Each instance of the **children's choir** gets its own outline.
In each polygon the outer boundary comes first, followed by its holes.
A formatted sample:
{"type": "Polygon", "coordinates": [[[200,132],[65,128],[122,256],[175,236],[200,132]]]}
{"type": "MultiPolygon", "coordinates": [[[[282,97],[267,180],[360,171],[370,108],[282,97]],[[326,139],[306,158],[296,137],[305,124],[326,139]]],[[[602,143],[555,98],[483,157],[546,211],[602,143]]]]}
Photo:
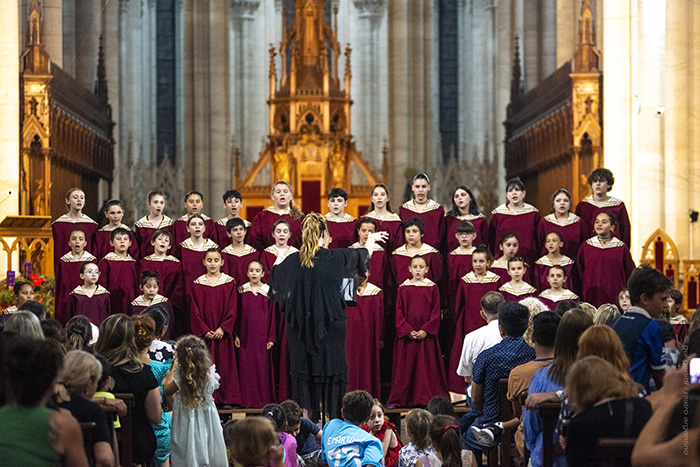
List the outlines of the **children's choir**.
{"type": "MultiPolygon", "coordinates": [[[[401,205],[398,214],[391,211],[388,187],[379,183],[371,191],[371,210],[358,220],[346,213],[348,195],[341,187],[329,190],[326,220],[332,241],[329,248],[363,248],[371,232],[386,231],[387,240],[376,246],[368,267],[368,279],[360,286],[355,305],[347,309],[347,333],[348,389],[363,389],[380,398],[380,350],[393,348],[391,405],[425,404],[432,396],[465,391],[465,381],[456,373],[464,335],[486,324],[480,316],[482,295],[499,290],[508,301],[538,296],[552,311],[563,301],[582,299],[593,304],[615,303],[634,267],[629,250],[629,219],[623,202],[608,195],[615,180],[608,169],[596,169],[588,179],[594,194],[580,202],[573,213],[571,195],[564,189],[557,190],[552,197],[552,213],[542,218],[538,210],[525,202],[525,185],[517,178],[506,182],[506,203],[496,208],[488,220],[480,210],[472,191],[464,185],[454,189],[450,211],[429,198],[430,179],[421,172],[412,181],[413,199],[401,205]]],[[[84,315],[97,325],[112,313],[135,315],[154,304],[164,305],[171,321],[165,339],[191,332],[205,340],[222,380],[215,394],[217,402],[259,407],[287,396],[285,364],[279,359],[288,359],[284,317],[269,296],[268,277],[270,270],[298,249],[304,215],[295,203],[291,186],[281,180],[272,187],[272,206],[258,213],[251,222],[239,217],[244,200],[237,190],[227,190],[222,197],[226,216],[216,221],[203,214],[204,196],[193,190],[184,197],[185,214],[174,221],[164,214],[166,197],[157,187],[147,195],[148,214],[136,222],[133,230],[122,223],[124,212],[119,200],[109,200],[103,209],[107,224],[98,230],[96,222],[84,214],[85,192],[75,187],[66,194],[67,213],[53,222],[55,261],[55,317],[64,324],[73,316],[84,315]]]]}

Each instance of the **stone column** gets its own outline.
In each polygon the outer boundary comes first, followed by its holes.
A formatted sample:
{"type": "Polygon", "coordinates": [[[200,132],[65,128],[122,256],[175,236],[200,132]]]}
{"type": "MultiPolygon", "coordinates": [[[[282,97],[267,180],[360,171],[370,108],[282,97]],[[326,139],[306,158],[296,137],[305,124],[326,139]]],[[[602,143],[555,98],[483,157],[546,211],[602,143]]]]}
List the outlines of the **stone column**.
{"type": "Polygon", "coordinates": [[[44,41],[46,50],[53,62],[62,67],[63,61],[63,4],[62,0],[43,0],[43,21],[44,41]]]}
{"type": "MultiPolygon", "coordinates": [[[[121,142],[120,134],[123,124],[121,115],[121,99],[120,60],[120,39],[122,34],[120,30],[120,2],[114,1],[107,1],[103,6],[103,24],[106,76],[108,85],[109,101],[112,108],[112,118],[116,124],[113,134],[115,145],[114,149],[115,165],[113,174],[112,191],[113,196],[119,196],[121,179],[121,167],[125,159],[121,142]]],[[[144,209],[140,206],[133,206],[139,208],[144,209]]]]}
{"type": "MultiPolygon", "coordinates": [[[[694,2],[689,16],[692,26],[693,33],[690,48],[690,63],[689,70],[691,77],[688,91],[689,93],[688,106],[693,109],[700,109],[700,33],[700,3],[694,2]]],[[[700,150],[700,116],[695,112],[689,112],[689,124],[690,150],[688,154],[690,180],[695,181],[700,180],[700,160],[696,155],[700,150]]],[[[700,222],[688,224],[689,248],[689,259],[696,259],[700,257],[700,222]]],[[[696,188],[689,190],[689,208],[700,212],[700,190],[696,188]]]]}
{"type": "Polygon", "coordinates": [[[99,36],[101,32],[100,4],[99,0],[75,0],[75,28],[74,32],[75,40],[75,53],[74,57],[75,67],[72,75],[81,86],[87,90],[92,91],[96,75],[97,63],[99,44],[99,36]]]}
{"type": "Polygon", "coordinates": [[[63,49],[62,53],[63,61],[62,69],[72,76],[75,76],[76,56],[76,18],[75,16],[76,0],[63,0],[62,5],[62,21],[63,49]]]}
{"type": "Polygon", "coordinates": [[[580,8],[580,1],[568,0],[556,0],[556,64],[557,68],[561,67],[564,63],[571,60],[576,49],[578,29],[577,31],[580,8]]]}

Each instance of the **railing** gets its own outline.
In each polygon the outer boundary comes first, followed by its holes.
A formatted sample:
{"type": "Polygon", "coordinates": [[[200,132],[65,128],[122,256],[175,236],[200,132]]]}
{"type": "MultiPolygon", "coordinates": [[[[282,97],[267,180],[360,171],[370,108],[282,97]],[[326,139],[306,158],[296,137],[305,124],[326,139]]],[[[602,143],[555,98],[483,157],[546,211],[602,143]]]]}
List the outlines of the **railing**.
{"type": "Polygon", "coordinates": [[[53,253],[53,242],[50,224],[51,216],[7,216],[0,224],[0,245],[7,256],[7,270],[15,270],[28,261],[32,263],[32,273],[47,276],[54,276],[53,253]],[[12,258],[15,253],[19,253],[19,263],[15,265],[12,258]]]}

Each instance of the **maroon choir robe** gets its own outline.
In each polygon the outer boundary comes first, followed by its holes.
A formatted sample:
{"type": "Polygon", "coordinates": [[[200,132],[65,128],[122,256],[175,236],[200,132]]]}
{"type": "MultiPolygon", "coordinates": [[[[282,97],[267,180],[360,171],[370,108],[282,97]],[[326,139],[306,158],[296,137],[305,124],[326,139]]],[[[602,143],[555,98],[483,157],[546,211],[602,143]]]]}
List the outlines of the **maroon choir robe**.
{"type": "Polygon", "coordinates": [[[559,304],[563,301],[573,300],[578,301],[579,299],[578,295],[571,291],[563,288],[563,292],[559,295],[554,296],[551,292],[551,289],[547,289],[540,293],[537,298],[541,301],[547,306],[550,311],[555,311],[559,304]]]}
{"type": "MultiPolygon", "coordinates": [[[[498,283],[499,287],[504,284],[510,281],[512,279],[508,273],[507,266],[507,262],[501,262],[502,257],[498,260],[494,261],[488,270],[499,276],[499,280],[498,283]]],[[[527,270],[524,276],[524,281],[527,274],[527,270]]]]}
{"type": "Polygon", "coordinates": [[[505,300],[508,301],[519,302],[519,301],[529,297],[535,297],[537,294],[537,290],[532,286],[526,282],[524,282],[520,290],[516,291],[510,283],[508,282],[499,287],[498,291],[502,294],[505,300]]]}
{"type": "MultiPolygon", "coordinates": [[[[153,234],[157,229],[166,228],[172,231],[173,220],[164,214],[160,224],[153,224],[146,215],[135,223],[135,235],[139,249],[138,258],[144,258],[154,253],[153,247],[151,244],[153,234]]],[[[171,247],[175,246],[171,240],[171,247]]]]}
{"type": "Polygon", "coordinates": [[[389,237],[386,242],[382,242],[385,251],[389,254],[399,247],[404,244],[404,240],[403,225],[401,219],[398,214],[391,213],[386,217],[379,217],[373,209],[362,217],[374,220],[377,224],[377,232],[383,231],[388,233],[389,237]]]}
{"type": "Polygon", "coordinates": [[[159,305],[163,307],[168,314],[169,318],[169,324],[164,335],[161,340],[170,340],[172,335],[172,324],[175,320],[174,310],[168,298],[157,293],[156,295],[150,302],[142,295],[135,298],[130,304],[128,314],[131,316],[140,315],[144,310],[153,305],[159,305]]]}
{"type": "Polygon", "coordinates": [[[112,314],[111,309],[110,292],[100,285],[97,285],[97,289],[94,291],[92,296],[89,296],[82,286],[78,286],[70,293],[68,309],[68,318],[79,315],[85,315],[94,325],[99,326],[103,320],[112,314]]]}
{"type": "Polygon", "coordinates": [[[540,219],[539,211],[532,205],[525,203],[520,211],[516,212],[511,212],[504,203],[492,211],[492,215],[489,227],[489,245],[494,255],[500,254],[499,247],[499,243],[503,234],[510,232],[515,233],[518,239],[519,243],[518,255],[524,258],[528,264],[534,264],[534,262],[539,256],[539,248],[537,234],[537,230],[540,219]]]}
{"type": "MultiPolygon", "coordinates": [[[[108,253],[113,252],[113,248],[111,245],[111,235],[112,231],[103,229],[104,227],[98,230],[96,234],[96,251],[97,259],[99,260],[105,257],[108,253]]],[[[126,225],[122,224],[120,227],[129,231],[131,241],[131,245],[128,250],[130,256],[135,259],[139,259],[139,249],[134,232],[126,225]]]]}
{"type": "Polygon", "coordinates": [[[272,356],[272,349],[268,350],[266,346],[268,342],[276,342],[276,334],[274,302],[268,299],[269,286],[264,284],[254,293],[249,282],[238,288],[239,298],[239,316],[236,328],[236,332],[240,340],[239,355],[239,380],[244,383],[240,385],[243,407],[261,408],[267,404],[275,402],[275,383],[272,356]]]}
{"type": "Polygon", "coordinates": [[[683,315],[678,315],[669,319],[670,322],[673,326],[675,334],[679,344],[682,345],[685,341],[688,334],[689,326],[689,322],[683,315]]]}
{"type": "MultiPolygon", "coordinates": [[[[391,284],[391,269],[387,265],[387,261],[384,249],[375,243],[373,253],[369,260],[369,265],[368,269],[369,273],[368,281],[381,289],[386,285],[391,284]]],[[[350,246],[350,248],[367,248],[360,245],[358,241],[350,246]]]]}
{"type": "Polygon", "coordinates": [[[206,333],[221,328],[224,332],[223,338],[218,340],[206,339],[206,343],[213,361],[221,378],[219,389],[214,392],[215,403],[228,404],[242,404],[241,391],[239,383],[237,361],[233,336],[235,323],[237,318],[237,289],[235,285],[235,281],[232,277],[222,273],[215,284],[210,284],[205,275],[200,276],[193,282],[191,308],[191,328],[193,334],[203,339],[206,333]]]}
{"type": "Polygon", "coordinates": [[[473,270],[472,259],[472,254],[476,247],[473,247],[466,251],[458,246],[450,252],[447,256],[448,288],[448,294],[449,298],[448,303],[452,325],[452,329],[454,329],[455,319],[455,304],[456,296],[460,281],[462,277],[473,270]]]}
{"type": "Polygon", "coordinates": [[[402,284],[405,280],[410,279],[412,275],[409,269],[412,257],[416,255],[420,255],[424,257],[429,268],[427,272],[426,277],[432,281],[438,283],[442,278],[443,270],[442,259],[438,250],[424,242],[416,254],[411,254],[407,251],[406,244],[394,250],[392,257],[392,268],[393,276],[397,284],[402,284]]]}
{"type": "MultiPolygon", "coordinates": [[[[267,279],[271,270],[278,258],[281,254],[276,245],[273,244],[263,250],[260,254],[260,260],[263,264],[265,271],[264,282],[267,283],[267,279]]],[[[300,251],[293,246],[289,246],[287,253],[284,257],[281,258],[278,264],[282,262],[285,258],[293,253],[300,251]]]]}
{"type": "Polygon", "coordinates": [[[256,249],[246,243],[241,254],[236,253],[231,245],[227,246],[222,250],[222,254],[224,261],[222,268],[223,272],[231,276],[235,279],[238,286],[245,284],[249,280],[247,276],[249,263],[254,260],[259,260],[260,254],[256,249]]]}
{"type": "MultiPolygon", "coordinates": [[[[216,235],[212,239],[222,248],[224,248],[232,243],[227,231],[226,226],[229,219],[226,217],[219,220],[215,222],[215,229],[216,235]]],[[[248,220],[244,220],[246,231],[246,237],[244,241],[247,243],[248,241],[248,235],[250,228],[252,224],[248,220]]]]}
{"type": "Polygon", "coordinates": [[[328,230],[332,240],[331,241],[328,248],[347,248],[354,243],[357,228],[356,219],[346,213],[341,221],[334,220],[329,213],[325,215],[328,230]]]}
{"type": "Polygon", "coordinates": [[[586,232],[585,226],[581,218],[575,214],[569,213],[568,219],[561,223],[556,219],[555,214],[550,214],[542,218],[538,226],[538,236],[541,247],[541,253],[546,255],[548,252],[545,247],[545,242],[547,234],[554,231],[558,231],[563,237],[563,246],[560,251],[562,254],[571,258],[576,258],[581,243],[590,236],[586,232]]]}
{"type": "Polygon", "coordinates": [[[419,218],[424,222],[424,235],[422,239],[423,243],[432,245],[440,251],[444,251],[443,242],[445,234],[444,209],[440,204],[430,199],[425,205],[421,206],[417,205],[414,200],[410,200],[402,205],[399,210],[400,217],[404,223],[409,219],[414,217],[419,218]]]}
{"type": "MultiPolygon", "coordinates": [[[[547,255],[540,257],[535,263],[534,274],[535,279],[534,281],[537,289],[543,291],[550,288],[547,278],[550,270],[554,265],[547,255]]],[[[564,288],[573,289],[573,272],[574,262],[569,256],[563,256],[559,264],[564,268],[567,279],[564,285],[564,288]]]]}
{"type": "MultiPolygon", "coordinates": [[[[171,230],[173,237],[173,247],[170,252],[176,257],[180,257],[181,253],[181,243],[190,238],[190,234],[187,228],[187,222],[189,218],[186,214],[174,221],[171,230]]],[[[205,230],[202,236],[215,242],[217,233],[214,220],[205,215],[201,214],[204,219],[205,230]]]]}
{"type": "Polygon", "coordinates": [[[111,309],[112,314],[125,313],[129,311],[131,301],[136,299],[139,281],[139,270],[137,262],[128,254],[126,258],[122,258],[113,252],[106,255],[99,263],[99,268],[101,273],[98,283],[110,291],[111,309]]]}
{"type": "Polygon", "coordinates": [[[456,237],[457,228],[462,220],[467,220],[473,223],[476,236],[472,243],[473,245],[488,244],[488,230],[489,226],[488,221],[484,215],[480,213],[477,217],[470,214],[457,217],[449,214],[445,215],[445,225],[446,237],[445,242],[447,250],[450,252],[459,247],[459,243],[456,237]]]}
{"type": "Polygon", "coordinates": [[[456,371],[460,360],[464,337],[468,333],[486,324],[480,314],[481,306],[481,299],[488,291],[498,291],[500,276],[488,270],[485,275],[480,281],[473,271],[461,278],[457,292],[456,303],[456,322],[454,338],[449,363],[448,379],[450,391],[464,393],[466,389],[466,384],[463,377],[459,376],[456,371]]]}
{"type": "Polygon", "coordinates": [[[414,283],[409,280],[402,283],[398,288],[396,311],[396,340],[394,348],[392,376],[392,388],[387,404],[400,407],[424,405],[435,396],[448,396],[447,382],[441,357],[441,351],[437,337],[440,323],[440,299],[437,285],[429,279],[414,283]],[[410,331],[425,331],[428,335],[422,340],[414,340],[409,337],[410,331]]]}
{"type": "Polygon", "coordinates": [[[584,238],[595,235],[594,227],[595,219],[600,212],[610,212],[617,218],[618,224],[612,235],[621,240],[626,244],[630,245],[631,226],[627,210],[623,201],[614,197],[610,197],[607,202],[599,203],[595,202],[592,195],[585,198],[576,206],[575,213],[581,217],[585,229],[584,234],[584,238]]]}
{"type": "MultiPolygon", "coordinates": [[[[159,294],[167,298],[173,308],[179,312],[183,307],[183,287],[182,268],[180,260],[171,255],[161,258],[153,254],[140,259],[140,271],[153,271],[158,273],[159,281],[159,294]]],[[[171,327],[175,324],[171,321],[171,327]]]]}
{"type": "Polygon", "coordinates": [[[80,269],[83,263],[87,261],[97,262],[95,257],[85,250],[79,259],[75,259],[70,251],[61,257],[55,267],[54,298],[55,296],[54,313],[55,318],[64,326],[70,318],[68,315],[68,306],[70,293],[84,281],[80,278],[80,269]]]}
{"type": "Polygon", "coordinates": [[[348,378],[347,391],[364,390],[376,398],[381,397],[380,362],[379,356],[380,352],[379,344],[382,339],[383,318],[384,314],[382,289],[369,282],[363,292],[358,293],[356,306],[347,308],[347,327],[346,352],[348,371],[348,378]]]}
{"type": "Polygon", "coordinates": [[[581,286],[583,300],[597,307],[607,303],[616,304],[619,292],[627,286],[627,281],[635,267],[628,246],[619,239],[613,237],[607,245],[603,245],[597,236],[589,239],[581,245],[577,261],[577,271],[581,286]]]}
{"type": "Polygon", "coordinates": [[[179,318],[176,314],[175,334],[180,335],[189,333],[190,329],[190,305],[192,301],[192,291],[195,279],[207,272],[203,262],[206,251],[210,248],[218,248],[218,245],[210,239],[205,239],[204,245],[200,248],[196,247],[190,238],[180,243],[181,255],[182,278],[184,283],[183,294],[183,310],[179,318]]]}
{"type": "Polygon", "coordinates": [[[79,220],[75,221],[72,220],[65,214],[54,220],[52,224],[52,235],[54,243],[54,265],[58,263],[61,257],[65,254],[71,251],[69,244],[70,236],[71,231],[75,228],[81,228],[85,233],[86,245],[84,250],[89,251],[95,251],[95,238],[97,230],[97,223],[87,215],[83,214],[79,220]]]}
{"type": "Polygon", "coordinates": [[[281,213],[277,211],[272,207],[268,208],[256,214],[249,231],[249,241],[252,246],[259,250],[263,250],[267,247],[275,243],[274,239],[272,235],[275,222],[280,219],[283,219],[289,223],[291,236],[288,242],[291,246],[299,247],[301,240],[301,224],[304,217],[297,219],[293,219],[287,211],[281,213]]]}

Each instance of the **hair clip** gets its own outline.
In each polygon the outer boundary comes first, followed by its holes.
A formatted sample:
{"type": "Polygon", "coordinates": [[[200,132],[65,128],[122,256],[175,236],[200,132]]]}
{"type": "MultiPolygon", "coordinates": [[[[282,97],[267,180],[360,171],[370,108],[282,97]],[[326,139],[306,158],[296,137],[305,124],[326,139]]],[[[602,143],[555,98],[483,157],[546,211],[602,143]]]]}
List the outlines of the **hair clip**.
{"type": "Polygon", "coordinates": [[[446,425],[444,429],[447,430],[449,428],[451,428],[458,429],[458,425],[446,425]]]}

